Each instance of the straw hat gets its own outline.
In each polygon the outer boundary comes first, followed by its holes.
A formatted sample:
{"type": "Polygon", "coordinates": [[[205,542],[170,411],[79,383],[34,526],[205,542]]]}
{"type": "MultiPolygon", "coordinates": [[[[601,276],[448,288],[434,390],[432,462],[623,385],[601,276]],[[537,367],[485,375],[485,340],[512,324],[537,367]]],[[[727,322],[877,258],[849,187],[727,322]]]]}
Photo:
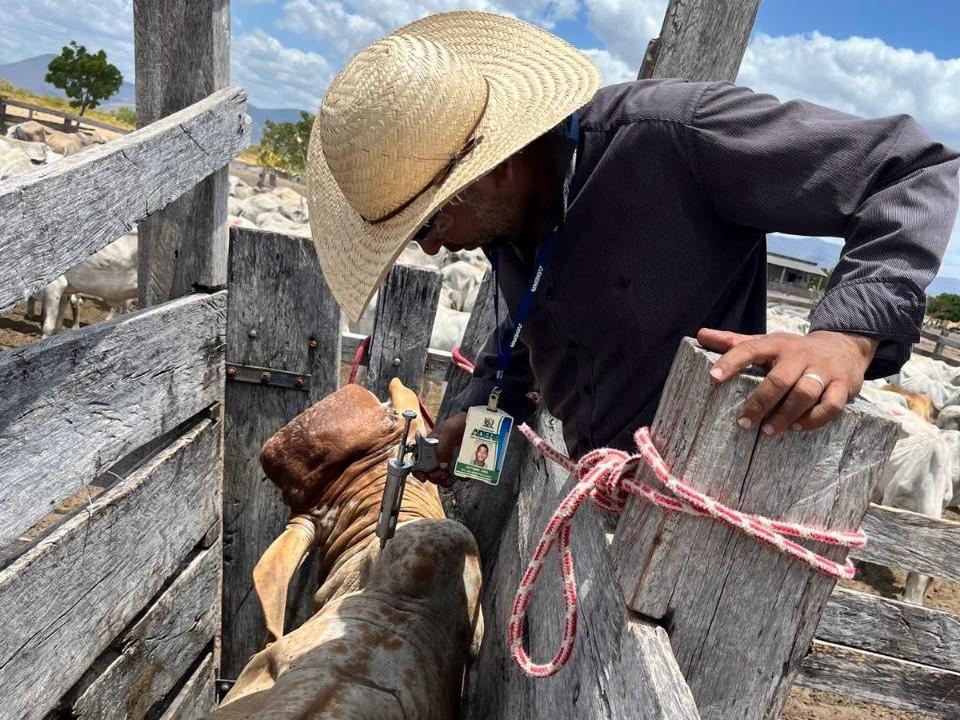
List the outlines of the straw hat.
{"type": "Polygon", "coordinates": [[[599,72],[585,56],[562,39],[525,22],[495,14],[475,12],[450,12],[433,15],[409,24],[358,53],[331,83],[312,128],[306,172],[311,229],[320,264],[332,293],[349,318],[358,320],[365,306],[397,256],[423,223],[454,195],[588,102],[600,86],[599,72]]]}

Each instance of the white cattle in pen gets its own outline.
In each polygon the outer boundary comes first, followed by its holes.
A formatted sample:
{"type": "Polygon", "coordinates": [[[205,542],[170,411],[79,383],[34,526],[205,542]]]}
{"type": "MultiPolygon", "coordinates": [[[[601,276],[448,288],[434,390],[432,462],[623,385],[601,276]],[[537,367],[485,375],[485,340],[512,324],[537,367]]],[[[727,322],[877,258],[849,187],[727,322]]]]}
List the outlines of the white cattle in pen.
{"type": "MultiPolygon", "coordinates": [[[[941,518],[944,509],[955,502],[960,485],[960,431],[952,430],[943,431],[908,409],[906,397],[894,392],[882,390],[871,384],[865,384],[860,394],[873,402],[897,421],[900,426],[898,439],[882,475],[874,489],[872,500],[883,505],[912,511],[937,519],[941,518]]],[[[920,605],[931,577],[917,573],[908,573],[903,600],[920,605]]]]}
{"type": "Polygon", "coordinates": [[[918,355],[912,355],[902,368],[899,374],[891,378],[890,382],[912,392],[925,395],[930,399],[937,411],[955,402],[960,393],[960,369],[938,360],[918,355]]]}
{"type": "Polygon", "coordinates": [[[809,310],[782,304],[770,304],[767,308],[766,320],[767,332],[787,332],[804,334],[808,331],[810,323],[808,318],[809,310]]]}
{"type": "Polygon", "coordinates": [[[115,314],[124,312],[128,306],[127,301],[137,298],[137,268],[138,242],[135,229],[86,259],[49,284],[42,292],[43,308],[42,338],[57,333],[62,326],[63,314],[72,292],[101,298],[111,306],[110,318],[115,314]]]}
{"type": "Polygon", "coordinates": [[[444,289],[448,289],[453,299],[453,309],[470,313],[473,309],[486,271],[465,261],[458,261],[441,268],[444,289]]]}

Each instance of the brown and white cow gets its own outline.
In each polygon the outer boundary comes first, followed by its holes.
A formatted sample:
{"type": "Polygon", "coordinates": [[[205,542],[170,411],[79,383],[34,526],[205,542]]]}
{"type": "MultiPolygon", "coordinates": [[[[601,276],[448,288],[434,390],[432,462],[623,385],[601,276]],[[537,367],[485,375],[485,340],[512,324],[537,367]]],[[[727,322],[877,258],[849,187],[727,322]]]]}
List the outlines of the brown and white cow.
{"type": "Polygon", "coordinates": [[[479,605],[481,579],[478,552],[474,538],[461,524],[445,519],[435,486],[408,478],[396,534],[381,554],[375,527],[386,476],[386,460],[393,455],[403,427],[399,411],[418,408],[416,395],[394,380],[390,387],[392,409],[382,406],[369,391],[349,384],[308,409],[272,437],[262,449],[261,462],[269,478],[277,485],[294,513],[284,533],[268,548],[255,569],[254,580],[273,642],[254,655],[212,719],[265,718],[335,718],[339,720],[447,719],[457,715],[464,665],[482,635],[479,605]],[[318,552],[321,566],[316,614],[300,627],[285,635],[283,625],[288,583],[305,556],[318,552]]]}

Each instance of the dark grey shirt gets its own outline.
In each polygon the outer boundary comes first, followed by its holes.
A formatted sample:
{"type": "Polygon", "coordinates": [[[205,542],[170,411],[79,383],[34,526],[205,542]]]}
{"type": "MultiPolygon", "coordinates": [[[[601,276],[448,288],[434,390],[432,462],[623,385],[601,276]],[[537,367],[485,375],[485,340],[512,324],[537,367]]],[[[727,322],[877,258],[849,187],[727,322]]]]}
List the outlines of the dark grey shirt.
{"type": "MultiPolygon", "coordinates": [[[[629,448],[634,428],[651,422],[679,340],[703,327],[765,333],[766,232],[844,237],[844,248],[825,295],[813,314],[811,328],[847,331],[882,340],[867,378],[893,374],[905,362],[919,334],[925,307],[924,290],[939,269],[956,214],[958,153],[931,139],[909,115],[864,119],[805,102],[780,103],[773,97],[727,83],[690,83],[680,80],[646,80],[603,88],[580,114],[581,133],[560,238],[507,371],[502,406],[521,421],[534,409],[524,393],[538,388],[549,411],[563,421],[567,448],[575,457],[603,444],[629,448]]],[[[530,279],[531,258],[517,246],[508,245],[500,251],[500,286],[508,307],[515,311],[530,279]]],[[[475,378],[463,398],[462,406],[485,403],[497,365],[493,337],[478,360],[475,378]]]]}

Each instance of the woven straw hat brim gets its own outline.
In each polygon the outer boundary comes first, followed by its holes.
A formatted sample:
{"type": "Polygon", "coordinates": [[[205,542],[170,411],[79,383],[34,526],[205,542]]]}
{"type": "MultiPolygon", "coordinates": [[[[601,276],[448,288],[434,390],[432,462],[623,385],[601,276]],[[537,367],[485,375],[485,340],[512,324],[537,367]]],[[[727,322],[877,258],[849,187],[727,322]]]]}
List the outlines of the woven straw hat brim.
{"type": "Polygon", "coordinates": [[[383,277],[420,226],[454,195],[587,103],[600,86],[599,72],[585,55],[558,37],[522,21],[490,13],[460,11],[433,15],[405,26],[394,33],[420,36],[442,45],[473,64],[488,81],[489,91],[486,107],[473,135],[483,138],[466,157],[460,160],[443,182],[421,194],[402,211],[382,222],[369,223],[351,206],[338,185],[323,155],[317,121],[311,134],[306,173],[311,232],[325,279],[339,305],[352,321],[357,321],[383,277]]]}

